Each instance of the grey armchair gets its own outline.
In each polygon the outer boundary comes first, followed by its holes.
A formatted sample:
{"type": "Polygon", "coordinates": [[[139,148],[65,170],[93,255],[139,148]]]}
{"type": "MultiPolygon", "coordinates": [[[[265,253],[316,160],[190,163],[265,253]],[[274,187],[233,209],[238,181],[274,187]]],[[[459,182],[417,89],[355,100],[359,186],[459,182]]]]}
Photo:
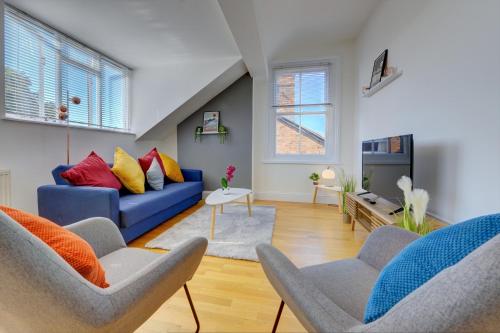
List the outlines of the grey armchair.
{"type": "Polygon", "coordinates": [[[364,309],[374,284],[381,270],[389,260],[407,244],[420,236],[396,227],[385,226],[375,230],[369,237],[356,258],[344,260],[298,269],[281,252],[269,245],[258,245],[257,252],[266,275],[282,300],[273,329],[276,330],[284,304],[286,304],[309,332],[498,332],[500,328],[500,234],[471,253],[455,265],[444,270],[398,303],[382,317],[368,324],[363,324],[364,309]]]}
{"type": "Polygon", "coordinates": [[[179,289],[184,286],[198,329],[199,323],[186,285],[197,269],[207,246],[207,240],[203,238],[194,238],[167,254],[159,254],[144,250],[127,247],[118,229],[114,223],[104,218],[93,218],[70,225],[68,229],[76,233],[89,242],[94,249],[105,270],[110,287],[104,289],[97,287],[86,280],[49,247],[1,211],[0,213],[0,331],[17,332],[132,332],[151,316],[161,305],[179,289]]]}

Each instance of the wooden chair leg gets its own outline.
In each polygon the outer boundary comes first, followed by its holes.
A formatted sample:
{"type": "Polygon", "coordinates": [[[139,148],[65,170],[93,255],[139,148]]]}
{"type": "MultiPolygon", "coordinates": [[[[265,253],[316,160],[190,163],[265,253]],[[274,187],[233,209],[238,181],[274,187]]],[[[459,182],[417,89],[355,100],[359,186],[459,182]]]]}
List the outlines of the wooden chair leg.
{"type": "Polygon", "coordinates": [[[281,316],[284,305],[285,304],[284,301],[281,301],[279,309],[277,315],[272,331],[272,333],[275,333],[277,329],[278,324],[281,316]]]}
{"type": "Polygon", "coordinates": [[[196,323],[197,328],[196,329],[196,333],[198,333],[200,329],[200,325],[197,314],[192,301],[188,288],[186,284],[184,284],[184,289],[189,302],[192,313],[196,323]]]}

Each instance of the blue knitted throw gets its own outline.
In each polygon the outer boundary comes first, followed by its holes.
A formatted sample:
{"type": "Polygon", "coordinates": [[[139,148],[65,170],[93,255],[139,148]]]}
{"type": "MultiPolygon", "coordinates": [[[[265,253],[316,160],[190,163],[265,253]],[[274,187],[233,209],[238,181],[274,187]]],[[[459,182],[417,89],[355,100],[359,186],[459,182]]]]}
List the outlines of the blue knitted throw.
{"type": "Polygon", "coordinates": [[[383,268],[374,286],[370,297],[366,306],[364,320],[366,324],[381,317],[401,300],[443,270],[454,265],[481,245],[500,233],[500,214],[496,214],[474,218],[464,222],[439,229],[409,244],[383,268]]]}

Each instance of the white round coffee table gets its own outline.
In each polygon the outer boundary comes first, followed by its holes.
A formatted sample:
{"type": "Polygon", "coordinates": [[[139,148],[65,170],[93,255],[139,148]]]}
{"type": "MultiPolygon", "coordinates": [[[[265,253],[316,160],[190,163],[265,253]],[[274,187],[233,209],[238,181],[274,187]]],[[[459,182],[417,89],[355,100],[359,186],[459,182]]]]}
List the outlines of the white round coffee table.
{"type": "Polygon", "coordinates": [[[248,211],[249,216],[252,216],[251,206],[250,199],[250,194],[253,192],[249,189],[239,188],[230,188],[229,193],[227,194],[223,194],[222,189],[218,189],[209,194],[205,200],[205,204],[212,206],[211,211],[211,220],[210,239],[213,240],[214,238],[214,232],[216,216],[216,209],[217,205],[221,205],[221,215],[223,212],[223,205],[230,202],[234,201],[246,196],[248,211]]]}

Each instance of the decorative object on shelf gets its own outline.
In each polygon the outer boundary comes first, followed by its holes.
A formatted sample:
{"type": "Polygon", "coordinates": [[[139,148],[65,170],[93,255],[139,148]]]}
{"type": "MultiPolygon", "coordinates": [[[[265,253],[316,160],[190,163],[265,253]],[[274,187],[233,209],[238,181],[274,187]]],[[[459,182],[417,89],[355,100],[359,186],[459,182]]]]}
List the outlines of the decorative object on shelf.
{"type": "Polygon", "coordinates": [[[229,128],[221,124],[220,123],[220,111],[211,111],[209,112],[204,112],[203,119],[203,126],[197,126],[195,130],[194,137],[195,142],[199,141],[200,143],[202,140],[202,136],[205,135],[216,134],[219,138],[219,142],[222,144],[226,143],[228,137],[230,133],[229,128]]]}
{"type": "Polygon", "coordinates": [[[195,143],[198,139],[201,143],[201,136],[203,133],[203,127],[201,126],[197,126],[195,130],[195,134],[194,139],[195,137],[195,143]]]}
{"type": "Polygon", "coordinates": [[[223,194],[229,194],[230,191],[229,184],[232,180],[234,177],[234,172],[236,171],[236,167],[233,165],[228,165],[226,169],[226,176],[221,178],[221,185],[223,194]]]}
{"type": "Polygon", "coordinates": [[[329,165],[327,168],[328,169],[323,170],[321,176],[321,178],[327,181],[328,183],[325,185],[329,186],[333,186],[333,181],[335,180],[336,176],[336,175],[332,167],[332,169],[331,170],[329,165]]]}
{"type": "Polygon", "coordinates": [[[370,88],[374,87],[374,86],[380,82],[384,73],[386,67],[387,61],[388,49],[386,49],[375,59],[374,63],[372,73],[370,84],[370,88]]]}
{"type": "Polygon", "coordinates": [[[346,176],[344,170],[342,170],[339,179],[340,186],[342,190],[342,200],[343,222],[347,224],[350,223],[350,216],[349,216],[346,204],[346,195],[347,193],[351,193],[356,191],[356,180],[354,176],[346,176]]]}
{"type": "Polygon", "coordinates": [[[70,141],[69,112],[70,112],[69,108],[70,102],[75,105],[79,105],[81,101],[79,97],[75,96],[71,97],[71,100],[69,97],[69,93],[70,92],[66,91],[66,104],[61,104],[58,109],[58,116],[59,120],[67,122],[66,123],[66,164],[69,164],[70,160],[70,141]]]}
{"type": "Polygon", "coordinates": [[[220,112],[218,111],[208,111],[203,113],[203,133],[213,133],[217,134],[218,132],[219,124],[220,112]]]}
{"type": "Polygon", "coordinates": [[[226,127],[222,125],[219,125],[218,130],[218,134],[220,143],[223,144],[225,143],[226,139],[229,134],[229,129],[226,127]]]}
{"type": "Polygon", "coordinates": [[[397,185],[404,193],[403,213],[397,216],[397,222],[399,226],[410,231],[415,232],[421,235],[425,235],[431,231],[431,227],[429,222],[426,218],[426,213],[429,197],[427,191],[420,189],[412,189],[412,181],[409,177],[403,176],[398,180],[397,185]]]}
{"type": "Polygon", "coordinates": [[[311,179],[313,183],[313,185],[318,185],[319,183],[319,181],[320,177],[318,173],[314,172],[309,176],[310,181],[311,179]]]}

